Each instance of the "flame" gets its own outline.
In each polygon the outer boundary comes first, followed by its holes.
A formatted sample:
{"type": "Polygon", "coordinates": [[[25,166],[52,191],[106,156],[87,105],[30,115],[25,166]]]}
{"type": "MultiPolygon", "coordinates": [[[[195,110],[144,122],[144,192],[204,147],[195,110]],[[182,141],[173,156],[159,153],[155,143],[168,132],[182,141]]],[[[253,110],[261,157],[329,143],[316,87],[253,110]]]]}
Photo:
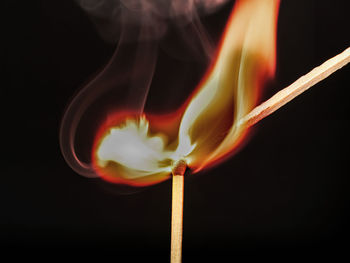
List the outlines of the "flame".
{"type": "Polygon", "coordinates": [[[94,168],[101,177],[111,182],[128,184],[137,186],[154,184],[167,179],[171,172],[173,163],[183,158],[190,168],[197,172],[204,168],[215,164],[234,153],[247,134],[249,128],[239,122],[256,104],[261,88],[266,80],[274,75],[275,69],[276,45],[276,31],[279,0],[242,0],[237,2],[232,12],[226,27],[214,61],[197,88],[180,109],[173,114],[156,116],[148,114],[139,115],[128,112],[112,114],[101,127],[97,134],[93,150],[93,160],[94,168]]]}

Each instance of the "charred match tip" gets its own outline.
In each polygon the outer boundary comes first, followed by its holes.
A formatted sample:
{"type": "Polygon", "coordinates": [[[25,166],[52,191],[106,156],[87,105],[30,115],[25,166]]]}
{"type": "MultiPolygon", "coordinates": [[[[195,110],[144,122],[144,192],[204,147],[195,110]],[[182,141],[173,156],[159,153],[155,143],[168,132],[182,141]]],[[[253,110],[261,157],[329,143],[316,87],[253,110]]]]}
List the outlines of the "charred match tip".
{"type": "Polygon", "coordinates": [[[181,159],[179,160],[175,162],[174,162],[173,166],[172,171],[173,176],[183,176],[185,172],[187,165],[185,161],[186,160],[181,159]]]}

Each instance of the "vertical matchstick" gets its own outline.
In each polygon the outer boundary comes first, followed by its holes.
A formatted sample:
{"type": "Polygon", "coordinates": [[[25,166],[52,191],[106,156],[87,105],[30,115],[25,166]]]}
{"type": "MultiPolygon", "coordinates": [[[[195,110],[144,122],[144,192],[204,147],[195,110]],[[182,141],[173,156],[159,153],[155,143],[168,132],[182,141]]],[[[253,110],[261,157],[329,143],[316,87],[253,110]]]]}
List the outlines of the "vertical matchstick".
{"type": "Polygon", "coordinates": [[[172,179],[172,208],[171,231],[171,263],[180,263],[182,256],[182,245],[183,223],[183,209],[184,187],[184,173],[186,169],[186,164],[184,160],[179,160],[174,164],[172,174],[173,174],[172,179]]]}

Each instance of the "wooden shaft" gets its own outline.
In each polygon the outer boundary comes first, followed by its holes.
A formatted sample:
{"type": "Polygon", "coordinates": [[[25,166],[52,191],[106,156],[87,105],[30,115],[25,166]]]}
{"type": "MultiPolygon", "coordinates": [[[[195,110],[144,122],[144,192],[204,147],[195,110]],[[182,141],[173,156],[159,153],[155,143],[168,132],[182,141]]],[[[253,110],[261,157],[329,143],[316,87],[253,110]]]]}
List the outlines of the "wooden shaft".
{"type": "Polygon", "coordinates": [[[301,77],[289,86],[280,91],[273,96],[272,97],[255,108],[238,122],[238,125],[247,125],[248,127],[253,125],[262,119],[269,115],[314,85],[319,82],[326,78],[330,75],[350,62],[350,47],[344,51],[336,56],[328,60],[305,75],[301,77]]]}
{"type": "Polygon", "coordinates": [[[172,175],[172,208],[171,231],[171,263],[181,263],[182,251],[182,245],[183,223],[183,207],[184,185],[184,175],[172,175]]]}

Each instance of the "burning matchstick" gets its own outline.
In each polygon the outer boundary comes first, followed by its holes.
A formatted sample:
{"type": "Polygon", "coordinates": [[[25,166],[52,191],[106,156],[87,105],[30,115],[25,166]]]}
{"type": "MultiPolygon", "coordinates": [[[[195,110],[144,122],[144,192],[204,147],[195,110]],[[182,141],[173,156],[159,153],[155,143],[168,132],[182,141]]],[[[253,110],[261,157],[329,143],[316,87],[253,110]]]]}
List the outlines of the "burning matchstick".
{"type": "MultiPolygon", "coordinates": [[[[296,80],[295,82],[277,93],[269,99],[253,109],[253,110],[238,122],[238,125],[247,125],[247,127],[251,126],[274,112],[299,95],[314,85],[326,78],[330,75],[350,62],[350,47],[343,52],[328,60],[321,65],[315,68],[305,75],[296,80]]],[[[185,160],[181,159],[174,163],[172,171],[172,210],[171,233],[171,263],[181,263],[182,247],[183,217],[184,174],[187,166],[185,160]]]]}
{"type": "MultiPolygon", "coordinates": [[[[60,143],[62,154],[69,165],[79,174],[89,177],[99,177],[109,182],[134,186],[146,186],[165,181],[172,173],[171,248],[171,263],[181,263],[182,253],[183,226],[184,176],[187,166],[196,172],[215,163],[234,152],[246,137],[248,128],[274,112],[296,97],[350,62],[350,47],[312,70],[255,108],[255,99],[266,80],[274,76],[276,67],[277,20],[280,0],[237,0],[223,32],[222,40],[218,44],[218,51],[197,87],[177,111],[166,113],[151,113],[143,112],[149,89],[152,83],[157,59],[158,38],[148,38],[148,32],[158,31],[151,21],[160,21],[165,34],[168,22],[172,21],[159,15],[158,0],[153,4],[142,5],[141,0],[137,0],[130,11],[125,5],[126,16],[133,14],[132,21],[140,16],[140,25],[131,23],[132,35],[140,33],[140,41],[129,45],[129,30],[121,30],[117,49],[110,61],[99,75],[79,92],[68,106],[63,116],[60,131],[60,143]],[[115,87],[121,89],[128,88],[127,92],[111,93],[111,97],[102,108],[106,114],[91,114],[103,118],[96,132],[92,147],[90,164],[80,160],[75,148],[80,143],[75,143],[78,128],[83,117],[90,116],[90,104],[99,107],[107,95],[115,87]],[[125,96],[125,101],[118,97],[120,104],[110,110],[110,102],[118,95],[125,96]],[[127,57],[135,49],[136,55],[127,57]]],[[[188,6],[180,1],[170,0],[172,10],[165,9],[177,21],[186,16],[186,27],[196,20],[187,20],[188,6]],[[177,13],[177,8],[185,7],[185,13],[177,13]]],[[[202,0],[191,6],[204,7],[206,1],[202,0]]],[[[122,19],[122,26],[129,24],[122,19]]],[[[198,28],[197,21],[194,26],[198,28]]]]}

